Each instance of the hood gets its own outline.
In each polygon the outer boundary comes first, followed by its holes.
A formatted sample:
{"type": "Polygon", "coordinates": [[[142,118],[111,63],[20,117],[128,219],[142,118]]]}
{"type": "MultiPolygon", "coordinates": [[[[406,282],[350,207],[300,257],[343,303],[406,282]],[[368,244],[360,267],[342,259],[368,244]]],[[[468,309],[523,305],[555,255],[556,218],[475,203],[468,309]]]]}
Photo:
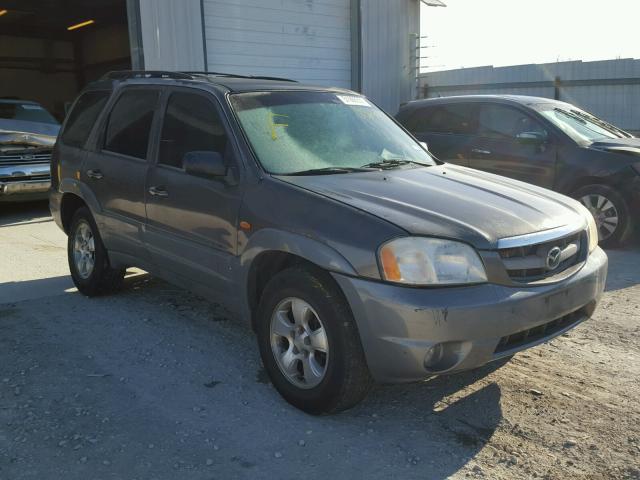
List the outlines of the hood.
{"type": "Polygon", "coordinates": [[[60,125],[58,124],[35,122],[11,119],[0,119],[0,132],[4,133],[7,132],[12,132],[27,133],[46,136],[50,137],[54,137],[54,143],[60,129],[60,125]]]}
{"type": "MultiPolygon", "coordinates": [[[[0,152],[27,149],[52,148],[56,141],[57,135],[57,131],[50,131],[50,133],[43,133],[36,131],[39,129],[22,130],[9,130],[2,128],[2,121],[0,121],[0,152]]],[[[22,123],[27,123],[30,125],[46,125],[50,127],[60,128],[54,125],[43,124],[28,122],[19,122],[22,123]]],[[[17,122],[12,121],[12,125],[17,122]]],[[[46,131],[46,129],[39,130],[46,131]]]]}
{"type": "Polygon", "coordinates": [[[608,152],[636,156],[640,157],[640,138],[628,138],[608,139],[591,143],[587,148],[608,152]]]}
{"type": "Polygon", "coordinates": [[[471,169],[446,164],[439,166],[332,175],[298,176],[278,176],[284,181],[326,196],[382,218],[396,225],[411,234],[450,238],[465,241],[480,249],[494,249],[499,239],[531,233],[584,222],[579,203],[563,195],[519,181],[471,169]]]}

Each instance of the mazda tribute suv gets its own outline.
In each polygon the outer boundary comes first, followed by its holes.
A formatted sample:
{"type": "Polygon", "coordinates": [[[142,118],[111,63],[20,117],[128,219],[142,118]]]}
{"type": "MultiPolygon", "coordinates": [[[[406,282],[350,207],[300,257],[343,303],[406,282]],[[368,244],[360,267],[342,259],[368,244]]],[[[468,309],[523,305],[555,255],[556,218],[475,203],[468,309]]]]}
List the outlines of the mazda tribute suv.
{"type": "Polygon", "coordinates": [[[262,360],[275,388],[292,404],[310,413],[336,412],[351,407],[364,397],[373,382],[406,382],[471,369],[554,338],[591,317],[605,285],[608,257],[598,246],[598,232],[593,216],[577,201],[545,189],[503,177],[437,161],[396,122],[361,95],[348,90],[308,86],[281,79],[212,74],[153,72],[114,72],[86,88],[73,105],[54,150],[50,204],[55,221],[68,235],[68,261],[73,280],[80,292],[91,297],[118,289],[128,267],[136,267],[226,306],[255,330],[262,360]]]}

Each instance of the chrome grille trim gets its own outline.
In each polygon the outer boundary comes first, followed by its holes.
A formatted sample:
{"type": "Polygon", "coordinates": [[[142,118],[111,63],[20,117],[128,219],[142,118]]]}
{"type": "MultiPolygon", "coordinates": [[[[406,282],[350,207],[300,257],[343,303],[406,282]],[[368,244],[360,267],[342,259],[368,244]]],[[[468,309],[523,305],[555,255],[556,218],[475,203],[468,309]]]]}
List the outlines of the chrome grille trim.
{"type": "Polygon", "coordinates": [[[30,154],[26,153],[6,155],[0,155],[0,165],[28,164],[49,163],[52,155],[50,151],[46,153],[30,154]]]}
{"type": "Polygon", "coordinates": [[[497,247],[500,250],[504,249],[535,245],[561,239],[568,236],[579,233],[587,228],[586,219],[581,222],[541,231],[517,236],[502,238],[498,240],[497,247]]]}

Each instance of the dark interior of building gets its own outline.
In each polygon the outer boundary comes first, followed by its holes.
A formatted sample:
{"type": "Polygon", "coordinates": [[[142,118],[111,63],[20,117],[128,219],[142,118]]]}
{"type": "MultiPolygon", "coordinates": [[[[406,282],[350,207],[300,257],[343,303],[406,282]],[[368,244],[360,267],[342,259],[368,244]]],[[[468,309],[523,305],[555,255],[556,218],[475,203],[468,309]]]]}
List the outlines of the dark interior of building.
{"type": "Polygon", "coordinates": [[[64,117],[66,108],[84,86],[110,70],[127,69],[131,67],[126,0],[0,0],[0,97],[16,98],[37,101],[61,121],[64,117]]]}

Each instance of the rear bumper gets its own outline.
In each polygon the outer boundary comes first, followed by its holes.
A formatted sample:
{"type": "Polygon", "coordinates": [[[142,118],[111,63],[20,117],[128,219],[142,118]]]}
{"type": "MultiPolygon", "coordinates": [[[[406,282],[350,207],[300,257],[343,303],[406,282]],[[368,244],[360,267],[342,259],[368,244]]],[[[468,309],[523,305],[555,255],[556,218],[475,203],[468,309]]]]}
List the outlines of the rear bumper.
{"type": "Polygon", "coordinates": [[[43,200],[47,198],[51,183],[50,179],[24,180],[20,180],[4,181],[0,178],[0,202],[4,202],[9,201],[14,202],[18,201],[39,200],[43,200]]]}
{"type": "Polygon", "coordinates": [[[392,383],[419,380],[434,374],[449,373],[471,369],[546,341],[570,329],[590,317],[604,289],[607,273],[607,256],[599,247],[589,257],[583,268],[573,276],[557,284],[534,287],[511,287],[489,284],[468,287],[423,289],[402,287],[334,274],[351,307],[359,329],[369,368],[376,381],[392,383]],[[425,365],[425,359],[431,350],[432,363],[425,365]]]}

